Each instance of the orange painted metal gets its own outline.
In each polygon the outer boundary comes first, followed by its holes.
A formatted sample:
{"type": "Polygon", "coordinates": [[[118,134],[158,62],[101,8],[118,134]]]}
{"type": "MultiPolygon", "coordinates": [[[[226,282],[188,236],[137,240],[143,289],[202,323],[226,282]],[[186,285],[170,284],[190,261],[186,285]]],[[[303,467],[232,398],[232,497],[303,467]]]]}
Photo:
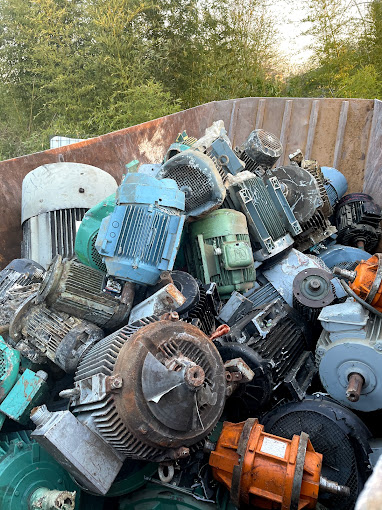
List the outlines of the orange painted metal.
{"type": "Polygon", "coordinates": [[[289,510],[293,505],[297,510],[315,508],[317,502],[322,464],[322,455],[316,452],[305,434],[306,449],[299,448],[303,435],[294,437],[289,440],[263,432],[263,425],[259,424],[257,419],[251,419],[237,424],[225,422],[215,450],[211,453],[209,463],[212,468],[214,478],[225,485],[230,492],[232,501],[237,505],[248,505],[253,508],[289,510]]]}
{"type": "Polygon", "coordinates": [[[382,254],[378,253],[367,260],[360,263],[355,269],[356,277],[350,285],[351,289],[365,301],[382,313],[382,254]]]}

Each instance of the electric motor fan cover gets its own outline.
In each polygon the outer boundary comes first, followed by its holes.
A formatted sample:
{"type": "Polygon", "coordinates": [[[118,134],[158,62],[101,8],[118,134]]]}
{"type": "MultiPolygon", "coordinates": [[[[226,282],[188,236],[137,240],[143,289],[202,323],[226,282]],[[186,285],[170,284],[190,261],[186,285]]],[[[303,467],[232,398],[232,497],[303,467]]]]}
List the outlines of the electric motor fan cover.
{"type": "Polygon", "coordinates": [[[277,406],[271,411],[263,416],[260,421],[264,424],[265,431],[274,434],[290,439],[304,431],[308,434],[314,447],[323,454],[323,462],[322,475],[350,488],[351,495],[347,497],[327,494],[321,495],[320,500],[326,508],[336,510],[351,510],[370,472],[369,455],[371,449],[369,445],[370,433],[362,421],[353,413],[330,398],[320,395],[308,396],[300,402],[293,402],[277,406]]]}

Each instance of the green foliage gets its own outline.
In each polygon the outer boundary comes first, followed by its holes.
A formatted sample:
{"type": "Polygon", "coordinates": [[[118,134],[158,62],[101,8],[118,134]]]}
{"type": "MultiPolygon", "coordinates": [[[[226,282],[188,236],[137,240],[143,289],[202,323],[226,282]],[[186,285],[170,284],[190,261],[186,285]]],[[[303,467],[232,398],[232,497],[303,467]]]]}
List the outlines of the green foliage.
{"type": "Polygon", "coordinates": [[[4,78],[0,88],[0,157],[5,158],[47,148],[49,135],[60,134],[82,138],[97,135],[172,113],[181,109],[212,100],[251,95],[275,94],[278,85],[272,76],[271,61],[274,56],[272,28],[261,0],[245,0],[245,5],[239,6],[232,0],[218,0],[213,4],[192,0],[98,0],[1,0],[0,5],[0,73],[4,78]]]}
{"type": "Polygon", "coordinates": [[[0,159],[46,149],[51,135],[60,134],[82,139],[126,127],[210,101],[250,96],[382,97],[382,0],[372,0],[365,16],[354,0],[308,0],[314,55],[308,71],[285,79],[280,71],[282,65],[279,59],[274,14],[264,0],[159,0],[0,0],[0,159]],[[361,15],[355,20],[354,9],[361,15]]]}
{"type": "Polygon", "coordinates": [[[309,0],[310,14],[308,20],[313,24],[309,32],[314,38],[314,55],[310,70],[298,76],[291,77],[288,81],[286,89],[288,95],[323,97],[331,97],[382,98],[382,0],[373,0],[369,5],[366,17],[355,0],[348,3],[335,0],[309,0]],[[359,14],[356,19],[354,12],[359,14]]]}

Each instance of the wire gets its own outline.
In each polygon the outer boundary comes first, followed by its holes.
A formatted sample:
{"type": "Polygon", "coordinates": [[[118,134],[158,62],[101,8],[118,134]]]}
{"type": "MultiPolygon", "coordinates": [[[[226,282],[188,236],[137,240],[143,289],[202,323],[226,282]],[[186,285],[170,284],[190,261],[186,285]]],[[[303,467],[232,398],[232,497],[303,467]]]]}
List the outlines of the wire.
{"type": "Polygon", "coordinates": [[[363,306],[380,318],[382,318],[382,313],[375,309],[374,307],[367,303],[354,292],[344,280],[340,280],[340,282],[342,286],[349,296],[353,297],[353,298],[363,306]]]}

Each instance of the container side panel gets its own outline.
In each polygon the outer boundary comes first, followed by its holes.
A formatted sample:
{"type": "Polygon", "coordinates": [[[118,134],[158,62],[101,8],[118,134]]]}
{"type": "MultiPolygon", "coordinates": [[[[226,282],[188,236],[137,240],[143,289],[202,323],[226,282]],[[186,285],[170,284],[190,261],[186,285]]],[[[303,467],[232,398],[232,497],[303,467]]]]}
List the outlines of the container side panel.
{"type": "Polygon", "coordinates": [[[363,191],[373,196],[374,200],[382,207],[382,101],[376,100],[374,102],[374,112],[370,136],[366,160],[365,174],[363,191]]]}
{"type": "Polygon", "coordinates": [[[160,162],[166,150],[178,133],[186,129],[189,135],[199,137],[213,121],[223,119],[234,146],[242,143],[252,129],[261,128],[283,137],[285,152],[280,161],[287,163],[289,153],[298,148],[307,149],[312,158],[318,159],[321,165],[332,165],[336,152],[339,168],[349,178],[349,191],[361,190],[365,161],[368,161],[366,186],[375,197],[374,180],[382,165],[382,133],[381,102],[376,102],[379,120],[374,119],[373,130],[373,144],[368,141],[374,102],[370,100],[349,99],[346,118],[339,127],[343,99],[281,98],[245,98],[210,103],[158,119],[71,145],[0,162],[0,184],[2,219],[0,230],[0,267],[4,267],[11,260],[20,256],[21,229],[20,222],[22,180],[27,173],[40,165],[62,161],[85,163],[100,167],[114,176],[120,182],[126,163],[137,158],[141,163],[160,162]],[[366,159],[367,147],[372,155],[366,159]],[[338,133],[342,138],[338,143],[338,133]]]}

